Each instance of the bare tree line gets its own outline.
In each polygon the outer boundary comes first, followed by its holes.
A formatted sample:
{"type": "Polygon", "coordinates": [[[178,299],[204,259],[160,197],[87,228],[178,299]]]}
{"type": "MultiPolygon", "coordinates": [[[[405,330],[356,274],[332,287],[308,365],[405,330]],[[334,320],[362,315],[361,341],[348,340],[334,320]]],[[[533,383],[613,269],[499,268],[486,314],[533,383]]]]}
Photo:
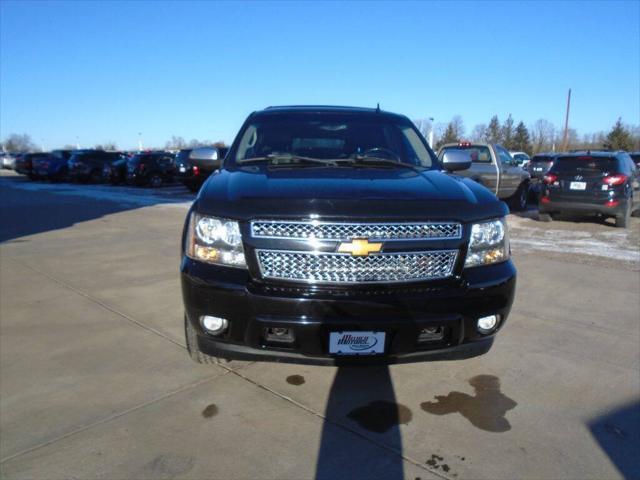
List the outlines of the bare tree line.
{"type": "MultiPolygon", "coordinates": [[[[498,116],[494,115],[487,124],[482,123],[474,126],[468,134],[461,116],[456,114],[449,122],[433,124],[429,119],[423,119],[413,120],[416,126],[427,139],[433,127],[434,139],[434,147],[438,148],[445,143],[453,143],[465,140],[477,142],[500,143],[510,150],[515,151],[523,151],[529,154],[560,149],[562,141],[563,131],[548,120],[540,118],[527,127],[522,120],[516,124],[510,114],[502,124],[498,116]]],[[[624,124],[620,118],[609,132],[602,131],[580,135],[575,129],[568,129],[568,150],[584,149],[588,150],[605,149],[635,151],[640,151],[640,126],[624,124]]]]}
{"type": "MultiPolygon", "coordinates": [[[[466,140],[477,142],[499,143],[513,151],[522,151],[532,154],[544,151],[556,150],[561,146],[563,132],[547,119],[539,119],[527,127],[521,120],[516,124],[510,114],[502,124],[497,115],[493,116],[487,124],[476,124],[467,136],[463,119],[459,114],[446,123],[434,123],[429,119],[420,119],[414,120],[415,125],[427,139],[433,127],[435,149],[444,144],[466,140]]],[[[635,151],[640,151],[640,126],[623,124],[620,118],[609,132],[602,131],[580,135],[575,129],[568,129],[568,149],[609,149],[635,151]]],[[[1,151],[14,152],[36,151],[40,149],[28,134],[10,134],[0,145],[1,151]]],[[[170,150],[177,150],[209,146],[225,146],[224,141],[216,141],[192,139],[187,141],[181,136],[173,136],[165,143],[164,148],[170,150]]],[[[95,145],[91,148],[106,150],[118,150],[116,142],[110,141],[95,145]]],[[[61,147],[65,149],[75,149],[76,145],[68,144],[61,147]]]]}
{"type": "MultiPolygon", "coordinates": [[[[8,152],[31,152],[43,149],[33,141],[30,135],[26,134],[9,134],[0,144],[0,150],[8,152]]],[[[186,141],[183,137],[172,135],[171,139],[165,143],[164,148],[168,150],[172,150],[191,149],[204,146],[209,146],[222,147],[226,146],[224,141],[215,141],[193,139],[186,141]]],[[[118,150],[117,142],[110,141],[96,144],[88,148],[100,150],[118,150]]],[[[77,145],[70,144],[66,144],[59,147],[66,150],[73,150],[77,148],[77,145]]]]}

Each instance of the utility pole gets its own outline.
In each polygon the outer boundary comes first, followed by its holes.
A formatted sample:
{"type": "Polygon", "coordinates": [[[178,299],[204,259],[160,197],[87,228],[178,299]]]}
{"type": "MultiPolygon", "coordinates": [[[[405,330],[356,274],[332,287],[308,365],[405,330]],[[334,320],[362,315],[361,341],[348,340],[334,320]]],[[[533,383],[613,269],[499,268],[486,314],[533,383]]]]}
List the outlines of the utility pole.
{"type": "Polygon", "coordinates": [[[430,122],[431,122],[429,134],[429,145],[431,149],[433,149],[434,129],[434,119],[433,117],[429,117],[430,122]]]}
{"type": "Polygon", "coordinates": [[[568,146],[568,131],[569,117],[570,109],[571,93],[571,89],[569,89],[568,93],[567,102],[565,122],[563,138],[562,147],[562,151],[566,151],[568,146]]]}

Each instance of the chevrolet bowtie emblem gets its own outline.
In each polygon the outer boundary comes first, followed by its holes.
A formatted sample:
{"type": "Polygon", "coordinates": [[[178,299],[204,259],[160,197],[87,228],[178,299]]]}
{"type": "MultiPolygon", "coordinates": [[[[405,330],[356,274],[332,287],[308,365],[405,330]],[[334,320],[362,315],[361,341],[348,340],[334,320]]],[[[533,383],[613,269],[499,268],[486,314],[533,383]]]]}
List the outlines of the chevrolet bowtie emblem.
{"type": "Polygon", "coordinates": [[[355,239],[349,243],[341,243],[339,247],[338,252],[343,253],[349,253],[354,256],[366,256],[371,253],[380,252],[382,247],[382,243],[369,243],[367,239],[355,239]]]}

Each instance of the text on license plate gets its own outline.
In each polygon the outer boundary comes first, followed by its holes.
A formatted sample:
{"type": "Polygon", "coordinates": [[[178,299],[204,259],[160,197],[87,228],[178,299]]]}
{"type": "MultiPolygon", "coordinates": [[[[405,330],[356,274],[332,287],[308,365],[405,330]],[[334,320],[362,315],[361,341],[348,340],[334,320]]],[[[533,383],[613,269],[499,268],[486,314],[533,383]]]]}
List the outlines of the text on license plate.
{"type": "Polygon", "coordinates": [[[586,182],[580,182],[572,181],[574,182],[570,182],[570,189],[573,190],[585,190],[586,188],[586,182]]]}
{"type": "Polygon", "coordinates": [[[380,354],[384,353],[385,339],[385,332],[359,331],[345,331],[341,332],[330,332],[329,353],[341,355],[363,355],[380,354]]]}

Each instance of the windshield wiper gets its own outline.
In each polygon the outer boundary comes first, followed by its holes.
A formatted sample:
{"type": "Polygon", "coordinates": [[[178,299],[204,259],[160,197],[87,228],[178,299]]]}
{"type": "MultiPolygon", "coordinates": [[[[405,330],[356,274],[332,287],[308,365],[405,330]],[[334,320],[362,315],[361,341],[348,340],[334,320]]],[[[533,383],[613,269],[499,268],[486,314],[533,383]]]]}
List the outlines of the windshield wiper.
{"type": "Polygon", "coordinates": [[[386,158],[356,154],[347,159],[342,159],[339,161],[356,165],[386,165],[407,168],[411,169],[415,171],[422,172],[423,167],[416,165],[386,158]]]}
{"type": "Polygon", "coordinates": [[[270,154],[265,156],[248,158],[235,161],[239,164],[245,164],[263,162],[270,162],[270,164],[279,165],[285,165],[297,162],[302,162],[326,165],[336,165],[336,160],[328,160],[310,157],[288,154],[270,154]]]}

